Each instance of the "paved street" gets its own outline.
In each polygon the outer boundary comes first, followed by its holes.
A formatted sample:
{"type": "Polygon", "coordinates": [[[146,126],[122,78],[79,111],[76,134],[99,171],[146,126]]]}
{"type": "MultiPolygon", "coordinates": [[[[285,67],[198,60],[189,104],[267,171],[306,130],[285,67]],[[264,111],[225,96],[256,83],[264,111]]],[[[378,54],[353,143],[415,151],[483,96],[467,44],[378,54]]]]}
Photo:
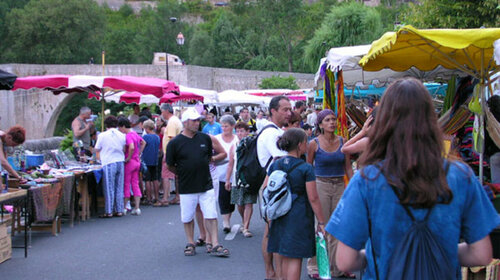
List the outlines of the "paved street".
{"type": "MultiPolygon", "coordinates": [[[[260,248],[264,224],[255,210],[250,230],[254,233],[254,238],[245,238],[239,232],[233,240],[221,240],[231,251],[231,257],[226,259],[206,255],[204,247],[198,247],[196,257],[184,257],[183,252],[185,241],[183,228],[180,221],[179,206],[171,206],[164,208],[155,208],[147,206],[142,208],[143,212],[141,216],[128,216],[120,218],[104,219],[94,218],[76,225],[72,228],[64,224],[62,231],[56,238],[48,233],[32,233],[32,246],[29,251],[29,256],[25,260],[23,249],[13,249],[12,259],[0,264],[0,278],[13,280],[64,279],[76,280],[81,279],[125,279],[129,280],[140,279],[264,279],[264,271],[260,248]]],[[[232,224],[239,224],[242,220],[237,213],[232,220],[232,224]]],[[[22,235],[18,235],[14,240],[14,245],[22,244],[22,235]]],[[[304,266],[302,279],[308,279],[304,266]]],[[[220,229],[220,237],[224,236],[220,229]]]]}

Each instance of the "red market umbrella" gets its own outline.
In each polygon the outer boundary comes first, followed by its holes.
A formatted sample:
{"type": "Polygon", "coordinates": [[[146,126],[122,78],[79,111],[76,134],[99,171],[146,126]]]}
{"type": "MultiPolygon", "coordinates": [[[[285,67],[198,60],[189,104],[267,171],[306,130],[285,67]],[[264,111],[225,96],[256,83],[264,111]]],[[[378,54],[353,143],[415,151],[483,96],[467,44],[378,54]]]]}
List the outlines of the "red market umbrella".
{"type": "Polygon", "coordinates": [[[118,90],[131,91],[143,94],[150,94],[159,98],[168,93],[179,93],[179,88],[174,82],[156,78],[128,76],[97,76],[75,75],[46,75],[42,76],[32,76],[17,78],[14,84],[13,90],[38,88],[51,91],[55,94],[79,92],[88,92],[90,98],[94,97],[101,100],[102,128],[104,130],[104,117],[105,99],[113,95],[115,91],[106,92],[110,90],[118,90]]]}
{"type": "Polygon", "coordinates": [[[43,76],[31,76],[19,78],[15,81],[13,90],[37,88],[49,90],[56,94],[63,92],[69,93],[74,92],[99,92],[105,89],[109,89],[130,91],[134,91],[143,94],[151,94],[160,97],[166,93],[175,92],[179,92],[179,88],[174,82],[156,78],[127,76],[109,76],[59,75],[47,75],[43,76]]]}

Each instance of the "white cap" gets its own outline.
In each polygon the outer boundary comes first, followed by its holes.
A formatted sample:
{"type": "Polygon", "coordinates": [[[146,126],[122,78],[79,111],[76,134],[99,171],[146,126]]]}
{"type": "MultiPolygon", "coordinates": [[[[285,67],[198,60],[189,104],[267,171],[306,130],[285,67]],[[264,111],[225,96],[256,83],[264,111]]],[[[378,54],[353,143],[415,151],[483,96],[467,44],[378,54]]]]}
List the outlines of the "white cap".
{"type": "Polygon", "coordinates": [[[195,108],[189,108],[182,114],[182,118],[181,121],[184,122],[188,120],[198,120],[203,118],[204,117],[200,115],[195,108]]]}

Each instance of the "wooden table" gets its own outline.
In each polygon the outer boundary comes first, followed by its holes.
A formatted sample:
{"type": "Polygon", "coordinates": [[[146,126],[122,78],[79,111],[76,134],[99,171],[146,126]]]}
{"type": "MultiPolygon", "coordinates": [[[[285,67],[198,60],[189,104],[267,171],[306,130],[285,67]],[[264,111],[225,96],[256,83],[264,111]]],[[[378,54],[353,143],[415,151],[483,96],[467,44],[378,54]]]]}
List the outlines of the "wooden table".
{"type": "MultiPolygon", "coordinates": [[[[85,221],[90,218],[90,198],[88,186],[88,176],[87,172],[81,171],[74,171],[76,187],[76,191],[80,194],[80,201],[81,211],[77,210],[77,218],[81,221],[85,221]]],[[[77,209],[79,208],[77,205],[77,209]]]]}
{"type": "MultiPolygon", "coordinates": [[[[14,235],[16,228],[20,230],[21,227],[20,222],[20,218],[19,211],[22,211],[20,206],[23,205],[24,207],[24,219],[25,223],[24,230],[24,247],[20,247],[25,249],[25,259],[28,255],[28,229],[30,221],[28,206],[29,208],[29,194],[27,190],[21,189],[9,189],[7,193],[0,193],[0,205],[2,209],[5,204],[12,204],[14,207],[14,212],[12,213],[11,234],[14,235]],[[15,225],[17,221],[17,226],[15,225]]],[[[3,222],[4,218],[3,211],[1,211],[1,216],[0,221],[3,222]]],[[[18,247],[13,247],[14,248],[20,248],[18,247]]]]}

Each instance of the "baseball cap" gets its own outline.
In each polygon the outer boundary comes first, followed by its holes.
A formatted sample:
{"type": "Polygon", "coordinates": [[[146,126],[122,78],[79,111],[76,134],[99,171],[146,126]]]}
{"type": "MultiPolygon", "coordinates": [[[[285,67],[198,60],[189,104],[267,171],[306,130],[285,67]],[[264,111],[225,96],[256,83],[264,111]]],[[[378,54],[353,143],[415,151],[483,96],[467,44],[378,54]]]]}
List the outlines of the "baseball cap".
{"type": "Polygon", "coordinates": [[[202,116],[198,113],[196,109],[192,108],[188,108],[182,115],[182,120],[180,121],[184,122],[188,120],[198,120],[203,118],[203,116],[202,116]]]}

